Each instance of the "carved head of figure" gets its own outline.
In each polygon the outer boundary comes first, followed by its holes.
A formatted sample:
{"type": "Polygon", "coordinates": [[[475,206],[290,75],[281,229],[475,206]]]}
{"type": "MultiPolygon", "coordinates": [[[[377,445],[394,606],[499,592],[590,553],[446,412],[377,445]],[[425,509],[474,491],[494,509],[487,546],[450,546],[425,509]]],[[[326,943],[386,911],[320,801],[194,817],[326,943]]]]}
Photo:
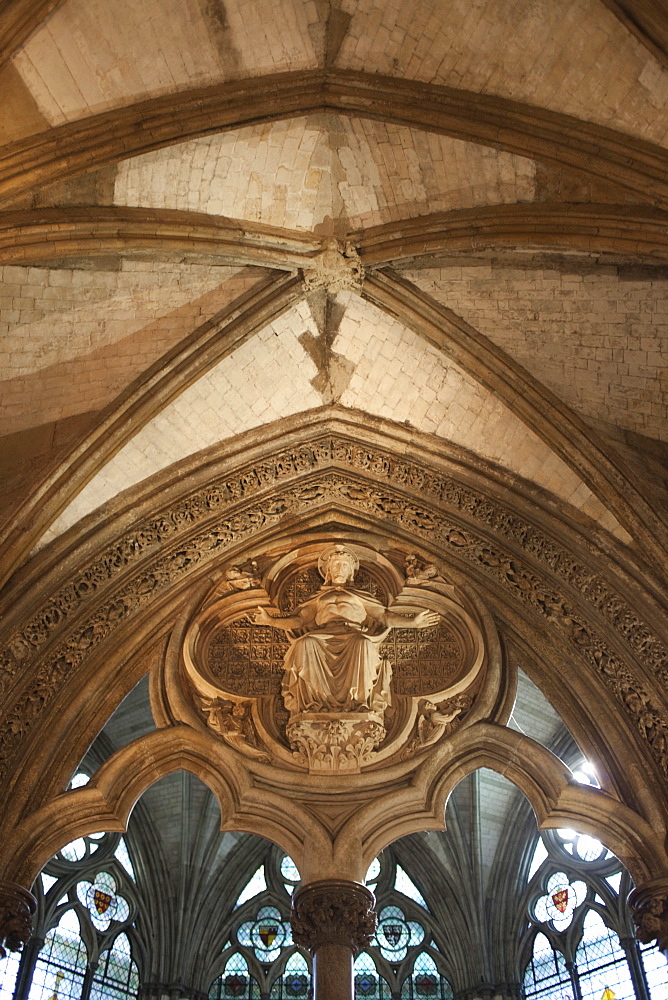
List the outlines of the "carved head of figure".
{"type": "Polygon", "coordinates": [[[344,545],[337,544],[325,550],[321,555],[318,562],[319,571],[324,578],[325,584],[335,584],[344,585],[352,582],[359,565],[359,561],[356,555],[344,545]]]}

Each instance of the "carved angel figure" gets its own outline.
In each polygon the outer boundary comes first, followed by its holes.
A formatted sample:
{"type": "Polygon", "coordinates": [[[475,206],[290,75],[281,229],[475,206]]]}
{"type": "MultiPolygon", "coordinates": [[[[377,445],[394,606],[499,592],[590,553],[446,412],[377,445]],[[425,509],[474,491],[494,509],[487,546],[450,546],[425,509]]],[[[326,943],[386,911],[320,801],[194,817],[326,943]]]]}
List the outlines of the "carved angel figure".
{"type": "Polygon", "coordinates": [[[293,640],[285,658],[283,692],[284,704],[292,717],[304,712],[357,712],[370,711],[381,716],[391,701],[390,685],[391,667],[388,661],[381,659],[378,648],[393,627],[410,628],[426,628],[438,624],[439,614],[425,610],[410,618],[390,611],[370,594],[354,587],[353,580],[359,563],[353,552],[342,545],[334,545],[323,552],[318,565],[325,582],[319,591],[298,607],[294,615],[274,618],[261,606],[255,616],[255,622],[288,631],[301,630],[306,633],[293,640]]]}

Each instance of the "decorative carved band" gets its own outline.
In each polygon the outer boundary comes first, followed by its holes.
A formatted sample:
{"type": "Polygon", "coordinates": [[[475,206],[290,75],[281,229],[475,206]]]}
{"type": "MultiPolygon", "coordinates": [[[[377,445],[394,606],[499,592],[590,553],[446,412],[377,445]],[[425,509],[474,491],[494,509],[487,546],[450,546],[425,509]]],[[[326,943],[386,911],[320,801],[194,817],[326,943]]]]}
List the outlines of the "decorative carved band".
{"type": "Polygon", "coordinates": [[[0,656],[0,695],[16,684],[16,695],[6,700],[7,712],[0,742],[0,770],[6,766],[54,693],[103,639],[175,581],[245,539],[291,515],[305,515],[327,500],[385,519],[389,518],[416,537],[426,537],[509,590],[562,636],[623,704],[640,737],[647,742],[660,768],[668,776],[668,727],[662,707],[641,680],[629,654],[668,689],[667,651],[661,642],[607,581],[518,514],[467,485],[386,451],[328,435],[236,472],[182,499],[172,507],[138,524],[59,589],[49,589],[49,600],[27,625],[10,638],[0,656]],[[318,479],[310,478],[308,491],[297,482],[280,484],[287,477],[296,477],[322,469],[318,479]],[[331,464],[349,466],[354,475],[331,471],[331,464]],[[354,474],[372,475],[378,485],[370,485],[354,474]],[[272,489],[273,493],[252,501],[254,494],[272,489]],[[88,618],[81,612],[89,601],[92,606],[88,618]],[[620,655],[621,639],[627,645],[627,656],[620,655]],[[32,674],[28,668],[31,659],[39,664],[32,674]],[[120,584],[114,591],[110,585],[118,576],[120,584]],[[20,679],[31,677],[30,688],[20,679]]]}
{"type": "Polygon", "coordinates": [[[375,898],[372,892],[361,884],[346,880],[328,879],[307,884],[294,894],[291,920],[294,942],[314,954],[320,945],[339,944],[347,946],[356,953],[369,945],[377,925],[377,918],[374,910],[375,898]]]}
{"type": "Polygon", "coordinates": [[[36,910],[37,902],[34,896],[25,888],[15,883],[0,881],[0,958],[4,958],[8,951],[17,951],[28,942],[32,934],[33,924],[33,916],[36,910]]]}
{"type": "Polygon", "coordinates": [[[661,951],[668,956],[668,878],[664,877],[647,883],[634,889],[628,898],[628,902],[636,927],[636,936],[640,942],[646,944],[656,941],[661,951]]]}

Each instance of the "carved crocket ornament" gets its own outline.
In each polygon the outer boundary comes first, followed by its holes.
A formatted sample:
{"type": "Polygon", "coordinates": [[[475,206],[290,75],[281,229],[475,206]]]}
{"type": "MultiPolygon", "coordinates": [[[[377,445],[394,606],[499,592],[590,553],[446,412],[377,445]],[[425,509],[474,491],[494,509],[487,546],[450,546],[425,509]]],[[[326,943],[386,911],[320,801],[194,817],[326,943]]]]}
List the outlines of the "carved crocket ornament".
{"type": "Polygon", "coordinates": [[[355,953],[368,946],[377,927],[377,918],[374,911],[375,899],[373,893],[361,884],[344,880],[328,879],[307,884],[295,893],[291,918],[293,937],[296,944],[307,949],[313,954],[321,945],[338,944],[347,946],[355,953]]]}
{"type": "Polygon", "coordinates": [[[0,958],[6,957],[8,951],[19,951],[28,941],[32,935],[33,925],[33,917],[37,905],[35,897],[25,888],[15,883],[0,881],[0,958]]]}

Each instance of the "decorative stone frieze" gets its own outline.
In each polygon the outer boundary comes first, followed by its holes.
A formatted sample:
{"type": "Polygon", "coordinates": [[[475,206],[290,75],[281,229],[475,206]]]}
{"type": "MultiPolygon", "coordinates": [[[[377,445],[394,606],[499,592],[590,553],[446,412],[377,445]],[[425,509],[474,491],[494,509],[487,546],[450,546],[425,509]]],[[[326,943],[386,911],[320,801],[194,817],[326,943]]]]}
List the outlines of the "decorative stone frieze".
{"type": "Polygon", "coordinates": [[[377,926],[377,918],[374,910],[375,898],[372,892],[361,884],[346,880],[328,879],[306,884],[294,894],[291,921],[294,942],[314,954],[320,946],[330,944],[344,945],[356,953],[369,945],[377,926]]]}
{"type": "Polygon", "coordinates": [[[215,482],[137,525],[58,589],[51,589],[48,599],[27,625],[9,637],[0,656],[0,694],[15,686],[16,694],[5,699],[6,713],[0,744],[0,768],[5,767],[61,685],[83,659],[118,626],[178,580],[252,535],[290,516],[307,515],[310,510],[329,502],[387,521],[388,517],[404,530],[469,563],[512,594],[560,635],[603,681],[622,706],[664,774],[668,776],[668,720],[642,678],[642,672],[621,654],[622,647],[668,688],[668,655],[664,646],[620,595],[611,590],[608,582],[578,561],[568,550],[518,514],[471,487],[398,456],[333,435],[317,439],[215,482]],[[374,476],[374,485],[341,471],[324,471],[305,488],[301,484],[281,486],[281,480],[334,465],[374,476]],[[272,493],[252,502],[254,494],[271,489],[272,493]],[[601,627],[618,634],[612,644],[601,627]],[[116,577],[123,581],[121,588],[112,588],[116,577]],[[48,653],[40,660],[40,651],[48,643],[48,653]],[[83,613],[88,603],[92,614],[83,613]]]}
{"type": "Polygon", "coordinates": [[[636,936],[641,943],[646,944],[656,941],[661,951],[668,956],[668,877],[663,877],[644,884],[634,889],[629,896],[628,903],[636,928],[636,936]]]}
{"type": "Polygon", "coordinates": [[[33,926],[33,917],[36,910],[37,902],[34,896],[25,888],[15,883],[0,881],[0,958],[6,957],[7,951],[17,951],[28,942],[32,934],[33,926]]]}

